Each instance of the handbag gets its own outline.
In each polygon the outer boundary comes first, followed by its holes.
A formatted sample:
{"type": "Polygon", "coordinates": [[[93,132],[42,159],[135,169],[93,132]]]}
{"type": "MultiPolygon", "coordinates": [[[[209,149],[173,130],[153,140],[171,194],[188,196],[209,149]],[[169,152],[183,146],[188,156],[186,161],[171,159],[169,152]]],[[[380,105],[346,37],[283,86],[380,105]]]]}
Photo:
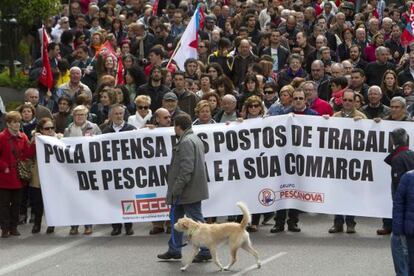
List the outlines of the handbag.
{"type": "Polygon", "coordinates": [[[17,162],[17,171],[18,175],[21,180],[29,182],[32,178],[33,177],[32,170],[33,164],[34,164],[32,160],[28,159],[29,160],[21,160],[17,162]]]}
{"type": "Polygon", "coordinates": [[[14,155],[17,162],[17,174],[20,180],[27,182],[31,180],[33,176],[32,171],[32,167],[34,166],[34,162],[33,161],[29,159],[25,160],[21,160],[17,154],[16,148],[15,147],[13,143],[9,140],[11,147],[13,155],[14,155]]]}

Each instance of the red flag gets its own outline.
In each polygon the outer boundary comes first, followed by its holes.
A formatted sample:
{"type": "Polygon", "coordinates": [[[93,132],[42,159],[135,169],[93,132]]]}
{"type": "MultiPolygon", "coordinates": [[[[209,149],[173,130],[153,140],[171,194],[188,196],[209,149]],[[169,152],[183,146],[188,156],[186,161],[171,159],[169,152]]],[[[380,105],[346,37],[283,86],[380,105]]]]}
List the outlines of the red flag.
{"type": "Polygon", "coordinates": [[[43,66],[41,74],[39,79],[39,83],[40,83],[49,89],[52,89],[53,85],[53,77],[50,63],[48,55],[48,49],[47,51],[48,45],[48,40],[45,29],[43,27],[42,30],[42,60],[43,66]]]}
{"type": "Polygon", "coordinates": [[[116,84],[119,85],[123,85],[124,83],[124,79],[123,74],[124,76],[124,71],[123,67],[122,58],[117,55],[110,41],[106,41],[102,46],[99,53],[97,54],[100,54],[104,56],[108,55],[112,55],[118,61],[117,64],[117,69],[116,84]]]}
{"type": "Polygon", "coordinates": [[[116,84],[119,85],[124,85],[124,70],[122,60],[121,58],[118,58],[118,66],[117,71],[116,84]]]}
{"type": "Polygon", "coordinates": [[[156,16],[158,11],[159,0],[155,0],[154,5],[153,3],[153,8],[152,12],[153,16],[156,16]]]}

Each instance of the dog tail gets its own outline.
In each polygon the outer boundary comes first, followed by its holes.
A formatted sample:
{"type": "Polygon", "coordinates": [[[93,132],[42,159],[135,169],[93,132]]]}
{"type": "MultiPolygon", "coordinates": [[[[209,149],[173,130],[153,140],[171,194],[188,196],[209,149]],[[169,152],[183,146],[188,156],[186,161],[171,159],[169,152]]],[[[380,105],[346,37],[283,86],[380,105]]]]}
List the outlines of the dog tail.
{"type": "Polygon", "coordinates": [[[249,211],[246,205],[242,202],[237,202],[237,206],[242,210],[243,215],[242,222],[241,220],[240,225],[243,229],[246,228],[246,227],[251,220],[251,216],[249,211]]]}

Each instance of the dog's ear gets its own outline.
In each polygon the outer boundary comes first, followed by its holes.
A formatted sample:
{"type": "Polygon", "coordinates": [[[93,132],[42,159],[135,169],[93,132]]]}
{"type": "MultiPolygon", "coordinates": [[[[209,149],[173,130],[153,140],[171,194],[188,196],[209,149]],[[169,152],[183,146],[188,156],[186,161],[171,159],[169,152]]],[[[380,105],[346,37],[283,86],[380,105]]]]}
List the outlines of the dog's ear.
{"type": "Polygon", "coordinates": [[[182,223],[182,227],[185,229],[189,229],[189,222],[186,220],[185,219],[182,223]]]}

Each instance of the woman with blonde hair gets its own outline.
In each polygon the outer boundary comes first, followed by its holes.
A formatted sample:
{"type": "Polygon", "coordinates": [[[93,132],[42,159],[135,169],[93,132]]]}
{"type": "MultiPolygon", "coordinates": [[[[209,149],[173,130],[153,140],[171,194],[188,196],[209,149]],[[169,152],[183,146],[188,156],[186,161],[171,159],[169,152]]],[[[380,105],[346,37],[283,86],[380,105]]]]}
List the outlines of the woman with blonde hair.
{"type": "Polygon", "coordinates": [[[193,123],[193,125],[210,124],[216,123],[212,118],[212,111],[210,103],[206,100],[202,100],[198,102],[195,108],[195,113],[197,118],[193,123]]]}
{"type": "Polygon", "coordinates": [[[150,108],[151,103],[151,99],[149,96],[145,95],[140,95],[135,98],[136,112],[136,114],[128,117],[128,123],[132,125],[138,129],[145,127],[146,124],[151,120],[152,116],[152,111],[150,108]]]}

